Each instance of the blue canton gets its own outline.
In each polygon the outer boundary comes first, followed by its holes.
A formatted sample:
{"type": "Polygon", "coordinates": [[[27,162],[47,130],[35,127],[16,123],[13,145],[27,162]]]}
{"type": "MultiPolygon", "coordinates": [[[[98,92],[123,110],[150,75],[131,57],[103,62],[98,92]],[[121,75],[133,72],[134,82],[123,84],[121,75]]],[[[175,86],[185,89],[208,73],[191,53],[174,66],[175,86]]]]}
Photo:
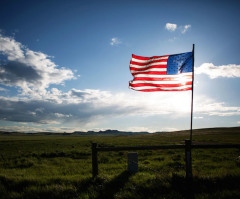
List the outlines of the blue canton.
{"type": "Polygon", "coordinates": [[[192,52],[189,52],[185,53],[173,55],[170,55],[168,59],[167,66],[167,75],[173,75],[182,73],[187,72],[192,72],[193,62],[193,54],[192,52]]]}

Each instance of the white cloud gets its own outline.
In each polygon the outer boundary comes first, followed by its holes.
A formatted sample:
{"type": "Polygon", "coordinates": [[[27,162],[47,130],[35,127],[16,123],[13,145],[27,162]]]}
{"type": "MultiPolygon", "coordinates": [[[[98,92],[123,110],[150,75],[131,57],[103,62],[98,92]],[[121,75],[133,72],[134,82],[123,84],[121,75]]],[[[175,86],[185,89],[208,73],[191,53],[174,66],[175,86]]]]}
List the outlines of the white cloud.
{"type": "Polygon", "coordinates": [[[165,27],[168,31],[172,32],[176,30],[177,28],[177,24],[166,23],[165,27]]]}
{"type": "Polygon", "coordinates": [[[67,114],[55,113],[55,116],[60,118],[67,117],[67,118],[73,116],[71,114],[67,114]]]}
{"type": "Polygon", "coordinates": [[[117,37],[115,37],[111,39],[110,45],[115,46],[116,46],[122,43],[117,37]]]}
{"type": "Polygon", "coordinates": [[[134,132],[149,132],[152,133],[157,131],[146,127],[136,126],[132,127],[127,128],[127,131],[134,132]]]}
{"type": "Polygon", "coordinates": [[[227,77],[229,78],[240,77],[240,65],[232,64],[225,65],[219,66],[215,66],[214,64],[210,63],[205,63],[198,67],[196,69],[196,74],[205,74],[209,76],[212,79],[220,77],[227,77]]]}
{"type": "Polygon", "coordinates": [[[176,131],[178,131],[180,130],[176,128],[172,128],[171,127],[167,128],[161,128],[160,132],[161,131],[166,132],[176,131]]]}
{"type": "Polygon", "coordinates": [[[0,91],[7,91],[7,89],[0,87],[0,91]]]}
{"type": "Polygon", "coordinates": [[[48,127],[44,127],[41,125],[38,127],[27,126],[28,123],[17,123],[22,125],[18,126],[16,125],[6,126],[0,126],[0,130],[2,131],[15,132],[35,132],[33,133],[40,132],[54,132],[54,133],[58,132],[62,133],[64,132],[68,132],[70,133],[78,130],[80,129],[75,128],[57,127],[51,127],[53,126],[48,127]]]}
{"type": "Polygon", "coordinates": [[[44,130],[42,129],[37,128],[33,127],[30,127],[23,125],[21,126],[1,126],[0,129],[1,131],[5,131],[18,132],[39,132],[44,130]]]}
{"type": "MultiPolygon", "coordinates": [[[[187,32],[191,27],[191,25],[190,24],[178,27],[178,25],[176,24],[166,23],[165,28],[166,29],[171,32],[173,32],[177,30],[178,30],[183,34],[187,32]]],[[[169,41],[174,41],[172,39],[169,41]]]]}
{"type": "Polygon", "coordinates": [[[194,104],[194,114],[202,114],[212,116],[235,116],[240,115],[240,107],[236,106],[229,106],[227,105],[223,102],[218,102],[212,99],[205,96],[199,96],[195,99],[194,104]]]}
{"type": "Polygon", "coordinates": [[[170,128],[172,127],[167,128],[153,129],[154,128],[140,127],[130,127],[125,131],[138,132],[147,132],[151,133],[160,132],[166,132],[177,131],[180,129],[174,128],[170,128]]]}
{"type": "Polygon", "coordinates": [[[190,23],[189,25],[186,25],[180,28],[182,29],[181,32],[183,34],[191,28],[191,27],[190,23]]]}
{"type": "Polygon", "coordinates": [[[194,119],[203,119],[205,117],[198,116],[200,117],[196,117],[195,115],[194,119]]]}
{"type": "Polygon", "coordinates": [[[15,41],[14,38],[10,37],[5,37],[0,34],[0,52],[7,56],[8,60],[12,61],[14,60],[23,58],[24,56],[23,50],[24,46],[21,45],[21,43],[15,41]]]}
{"type": "Polygon", "coordinates": [[[74,78],[73,72],[70,69],[60,68],[51,60],[51,57],[41,52],[36,52],[29,49],[17,41],[13,38],[4,36],[0,34],[0,53],[7,57],[6,63],[0,65],[0,83],[7,86],[16,86],[21,88],[22,94],[27,95],[44,95],[47,93],[46,89],[52,84],[63,84],[65,80],[69,80],[74,78]]]}

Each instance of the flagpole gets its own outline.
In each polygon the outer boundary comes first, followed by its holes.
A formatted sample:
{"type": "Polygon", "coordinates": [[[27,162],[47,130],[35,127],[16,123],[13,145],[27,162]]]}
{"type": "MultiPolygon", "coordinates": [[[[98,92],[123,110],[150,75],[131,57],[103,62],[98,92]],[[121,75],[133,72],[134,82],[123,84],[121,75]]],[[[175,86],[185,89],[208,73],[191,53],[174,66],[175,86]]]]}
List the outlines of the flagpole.
{"type": "Polygon", "coordinates": [[[195,44],[193,44],[192,55],[193,53],[193,59],[192,74],[192,91],[191,106],[191,123],[190,138],[190,143],[192,143],[192,130],[193,116],[193,99],[194,85],[194,55],[195,57],[194,52],[195,44]]]}

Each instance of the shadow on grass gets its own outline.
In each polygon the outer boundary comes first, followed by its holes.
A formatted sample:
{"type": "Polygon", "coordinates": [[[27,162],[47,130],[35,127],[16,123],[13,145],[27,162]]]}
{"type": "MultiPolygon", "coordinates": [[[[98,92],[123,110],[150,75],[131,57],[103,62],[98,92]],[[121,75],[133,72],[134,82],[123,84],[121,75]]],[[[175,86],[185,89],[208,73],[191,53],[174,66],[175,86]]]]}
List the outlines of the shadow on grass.
{"type": "Polygon", "coordinates": [[[226,176],[222,178],[202,178],[196,177],[190,182],[186,181],[186,177],[175,175],[174,174],[171,178],[167,179],[163,179],[157,178],[150,182],[147,186],[143,185],[136,186],[135,192],[135,196],[131,198],[143,199],[148,198],[162,198],[169,199],[173,198],[180,199],[192,199],[196,198],[215,199],[240,199],[240,176],[226,176]]]}
{"type": "MultiPolygon", "coordinates": [[[[50,198],[48,199],[79,198],[106,199],[115,198],[117,193],[118,198],[147,199],[164,199],[192,199],[196,198],[213,199],[240,199],[240,176],[229,176],[212,178],[194,177],[192,182],[189,184],[183,176],[174,175],[171,177],[162,178],[158,177],[151,179],[147,179],[138,183],[137,181],[131,183],[132,179],[129,178],[133,175],[125,171],[119,175],[107,181],[102,177],[94,179],[90,178],[80,179],[76,181],[72,181],[60,179],[54,179],[44,182],[40,182],[32,180],[28,180],[10,179],[6,177],[0,176],[0,198],[6,199],[13,198],[50,198]]],[[[137,175],[133,178],[135,178],[142,177],[137,175]]]]}
{"type": "Polygon", "coordinates": [[[98,194],[97,199],[110,199],[114,198],[114,195],[120,191],[129,180],[129,179],[132,174],[130,172],[126,171],[125,171],[121,173],[121,174],[114,178],[110,181],[108,183],[104,184],[102,189],[100,190],[98,194]]]}

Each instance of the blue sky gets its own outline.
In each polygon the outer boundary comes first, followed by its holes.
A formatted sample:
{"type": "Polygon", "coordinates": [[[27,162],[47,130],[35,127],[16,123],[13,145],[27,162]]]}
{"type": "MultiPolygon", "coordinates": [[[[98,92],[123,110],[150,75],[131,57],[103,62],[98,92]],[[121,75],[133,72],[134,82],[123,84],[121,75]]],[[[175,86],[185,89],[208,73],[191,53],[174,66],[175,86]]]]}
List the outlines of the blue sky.
{"type": "Polygon", "coordinates": [[[160,92],[148,93],[133,91],[128,88],[128,83],[132,78],[129,68],[129,64],[132,54],[143,56],[156,56],[188,52],[192,50],[192,44],[195,43],[195,74],[194,97],[194,113],[193,128],[223,127],[240,126],[240,94],[239,90],[240,80],[240,47],[239,43],[240,27],[239,1],[223,0],[213,1],[134,1],[90,1],[52,1],[1,0],[0,6],[0,130],[33,132],[44,131],[71,132],[77,130],[94,130],[113,129],[133,131],[165,131],[190,129],[190,107],[191,91],[181,92],[160,92]]]}

